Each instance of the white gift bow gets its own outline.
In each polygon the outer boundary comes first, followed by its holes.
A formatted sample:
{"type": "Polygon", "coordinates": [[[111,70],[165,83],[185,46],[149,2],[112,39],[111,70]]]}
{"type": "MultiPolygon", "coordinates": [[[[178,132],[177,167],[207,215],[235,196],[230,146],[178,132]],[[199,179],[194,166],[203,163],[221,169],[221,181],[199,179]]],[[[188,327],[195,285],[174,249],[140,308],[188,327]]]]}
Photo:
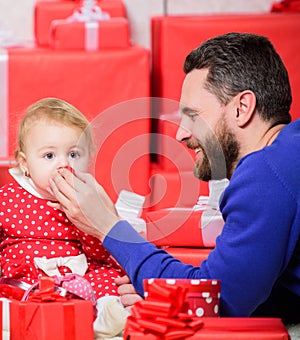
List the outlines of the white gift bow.
{"type": "Polygon", "coordinates": [[[58,257],[49,259],[41,257],[35,257],[34,262],[36,267],[44,271],[47,275],[52,276],[56,275],[57,276],[62,276],[58,268],[62,266],[68,267],[74,274],[78,274],[82,276],[85,274],[88,267],[86,256],[83,254],[76,256],[58,257]]]}
{"type": "Polygon", "coordinates": [[[146,233],[146,224],[145,220],[141,218],[142,208],[143,210],[143,205],[145,201],[145,197],[141,195],[136,194],[136,193],[125,190],[121,190],[115,206],[119,216],[126,220],[140,233],[146,233]]]}
{"type": "Polygon", "coordinates": [[[95,1],[93,0],[84,0],[83,2],[83,6],[80,8],[74,10],[73,14],[69,17],[67,19],[68,21],[91,22],[96,22],[104,20],[109,20],[110,16],[107,12],[103,12],[100,7],[95,5],[95,1]]]}

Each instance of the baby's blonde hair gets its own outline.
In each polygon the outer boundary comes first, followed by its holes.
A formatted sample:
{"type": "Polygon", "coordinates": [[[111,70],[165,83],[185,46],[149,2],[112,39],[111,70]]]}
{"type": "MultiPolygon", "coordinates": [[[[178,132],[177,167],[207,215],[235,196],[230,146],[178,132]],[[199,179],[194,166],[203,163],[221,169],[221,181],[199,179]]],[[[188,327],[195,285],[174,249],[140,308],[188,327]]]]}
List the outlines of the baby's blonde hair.
{"type": "Polygon", "coordinates": [[[80,129],[85,135],[87,137],[90,148],[91,153],[93,149],[93,139],[91,130],[89,122],[83,114],[77,109],[69,103],[61,99],[55,98],[45,98],[38,101],[27,108],[27,112],[20,125],[18,136],[18,148],[15,153],[15,157],[17,158],[20,152],[24,151],[24,141],[27,133],[34,123],[40,120],[43,120],[55,122],[63,124],[67,126],[76,127],[80,129]]]}

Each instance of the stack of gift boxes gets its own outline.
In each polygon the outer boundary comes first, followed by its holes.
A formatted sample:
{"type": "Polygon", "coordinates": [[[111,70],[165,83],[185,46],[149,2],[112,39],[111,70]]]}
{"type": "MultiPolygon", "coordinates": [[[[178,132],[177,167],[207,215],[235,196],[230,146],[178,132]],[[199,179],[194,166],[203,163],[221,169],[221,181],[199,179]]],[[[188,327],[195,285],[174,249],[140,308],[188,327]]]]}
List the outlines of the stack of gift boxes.
{"type": "Polygon", "coordinates": [[[121,189],[131,190],[147,196],[149,188],[148,183],[150,170],[149,145],[150,119],[150,108],[148,100],[134,100],[138,98],[147,98],[150,94],[150,52],[145,48],[131,44],[129,25],[123,0],[100,0],[96,2],[90,0],[38,1],[35,6],[34,19],[35,45],[10,47],[1,49],[0,67],[1,71],[1,108],[0,112],[2,137],[0,155],[2,170],[5,165],[10,165],[16,147],[17,129],[26,108],[36,101],[44,97],[58,97],[71,103],[84,113],[91,122],[96,136],[95,140],[97,149],[95,160],[90,169],[115,201],[121,189]],[[144,137],[135,139],[137,132],[144,137]]]}

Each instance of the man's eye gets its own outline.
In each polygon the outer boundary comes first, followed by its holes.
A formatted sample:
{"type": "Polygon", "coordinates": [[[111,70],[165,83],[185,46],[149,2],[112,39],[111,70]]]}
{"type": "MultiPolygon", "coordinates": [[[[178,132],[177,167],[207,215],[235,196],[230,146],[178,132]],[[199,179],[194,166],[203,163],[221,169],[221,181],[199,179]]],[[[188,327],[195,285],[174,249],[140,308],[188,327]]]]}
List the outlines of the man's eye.
{"type": "Polygon", "coordinates": [[[54,154],[52,153],[47,153],[44,157],[44,158],[49,159],[53,159],[54,158],[54,154]]]}
{"type": "Polygon", "coordinates": [[[70,155],[71,158],[78,158],[79,157],[79,153],[74,151],[75,152],[71,152],[70,155]]]}
{"type": "Polygon", "coordinates": [[[197,114],[189,114],[188,117],[193,121],[195,121],[198,116],[197,114]]]}

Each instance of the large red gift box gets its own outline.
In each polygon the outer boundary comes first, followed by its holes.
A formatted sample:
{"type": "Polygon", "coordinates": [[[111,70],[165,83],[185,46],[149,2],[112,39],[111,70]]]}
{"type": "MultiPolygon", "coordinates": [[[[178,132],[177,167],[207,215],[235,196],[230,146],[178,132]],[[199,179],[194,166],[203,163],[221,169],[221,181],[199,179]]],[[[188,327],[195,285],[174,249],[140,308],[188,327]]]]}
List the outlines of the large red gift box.
{"type": "MultiPolygon", "coordinates": [[[[234,340],[289,340],[290,337],[280,318],[207,318],[205,317],[200,319],[202,322],[202,326],[200,325],[198,330],[191,336],[179,337],[171,338],[174,339],[188,339],[195,340],[199,339],[208,340],[234,340]]],[[[150,333],[146,334],[139,330],[134,329],[130,332],[126,332],[125,340],[141,340],[145,339],[150,340],[159,340],[170,339],[161,335],[150,333]]],[[[180,336],[179,332],[176,334],[180,336]]]]}
{"type": "Polygon", "coordinates": [[[89,51],[97,50],[105,48],[126,48],[130,46],[130,36],[128,20],[124,18],[113,18],[111,19],[92,23],[74,22],[70,22],[66,20],[53,20],[50,31],[50,47],[57,49],[72,50],[77,49],[89,51]]]}
{"type": "Polygon", "coordinates": [[[93,328],[93,306],[91,301],[73,299],[66,302],[48,302],[44,303],[12,301],[10,307],[10,330],[11,338],[15,340],[54,340],[82,340],[80,339],[90,340],[94,339],[93,328]]]}
{"type": "MultiPolygon", "coordinates": [[[[77,8],[83,5],[78,1],[43,1],[35,3],[34,22],[34,31],[36,42],[39,46],[49,46],[49,39],[50,27],[53,20],[60,19],[65,19],[73,14],[73,11],[77,8]]],[[[124,4],[122,0],[100,0],[96,2],[96,5],[100,7],[102,11],[108,13],[112,17],[126,17],[126,9],[124,4]]]]}
{"type": "MultiPolygon", "coordinates": [[[[291,114],[294,119],[300,116],[300,97],[296,95],[300,90],[300,77],[298,59],[294,56],[299,54],[300,46],[299,32],[300,30],[300,13],[265,13],[261,14],[234,14],[212,15],[184,16],[161,16],[152,18],[152,43],[153,97],[167,98],[178,101],[180,97],[182,82],[185,76],[183,69],[183,64],[188,53],[206,40],[212,37],[234,31],[241,32],[249,32],[263,35],[268,37],[275,47],[282,58],[288,70],[293,96],[293,102],[291,108],[291,114]]],[[[162,107],[160,112],[165,113],[162,107]]]]}
{"type": "Polygon", "coordinates": [[[191,208],[170,208],[146,213],[147,225],[147,240],[159,246],[201,247],[214,247],[216,238],[221,233],[224,223],[224,222],[220,212],[214,209],[204,210],[198,210],[191,208]],[[204,212],[209,213],[209,218],[204,222],[203,218],[205,217],[204,212]]]}
{"type": "Polygon", "coordinates": [[[115,201],[121,189],[132,191],[142,195],[147,195],[149,189],[148,185],[150,164],[149,154],[150,116],[149,93],[149,51],[141,47],[133,46],[125,49],[107,50],[86,53],[82,51],[66,51],[37,48],[11,48],[1,51],[0,63],[2,68],[6,70],[6,77],[0,76],[0,88],[6,88],[6,95],[2,97],[0,105],[7,109],[0,111],[1,122],[7,121],[7,132],[6,136],[8,149],[4,148],[0,154],[4,158],[13,158],[16,145],[18,125],[27,107],[38,100],[45,97],[57,97],[67,101],[78,108],[91,121],[93,130],[95,134],[96,152],[96,162],[90,166],[92,172],[115,201]]]}

